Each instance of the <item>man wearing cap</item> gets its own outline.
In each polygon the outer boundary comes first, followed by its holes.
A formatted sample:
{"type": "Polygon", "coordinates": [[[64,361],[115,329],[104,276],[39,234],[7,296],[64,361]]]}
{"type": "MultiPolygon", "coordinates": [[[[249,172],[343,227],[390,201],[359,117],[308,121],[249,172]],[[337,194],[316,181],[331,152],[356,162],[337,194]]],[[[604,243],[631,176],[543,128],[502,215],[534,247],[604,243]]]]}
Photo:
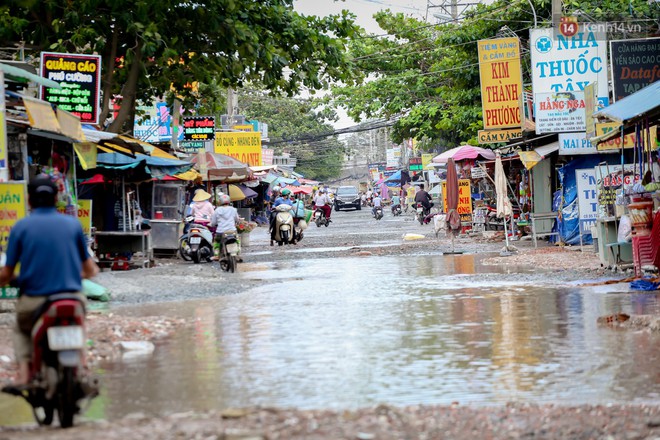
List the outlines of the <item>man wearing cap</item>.
{"type": "Polygon", "coordinates": [[[48,296],[60,293],[77,293],[84,303],[84,296],[81,292],[83,278],[91,278],[99,272],[98,267],[88,252],[85,237],[80,224],[76,218],[58,213],[55,207],[57,196],[57,187],[47,175],[39,175],[31,180],[28,186],[28,201],[32,209],[29,216],[18,221],[11,230],[6,253],[6,264],[0,271],[0,285],[5,286],[13,279],[15,267],[20,263],[20,272],[17,278],[20,296],[16,304],[16,326],[14,330],[14,342],[16,358],[19,366],[18,385],[26,385],[29,378],[29,362],[32,350],[30,335],[33,323],[33,312],[46,302],[48,296]]]}
{"type": "Polygon", "coordinates": [[[194,217],[194,222],[203,225],[208,225],[210,222],[214,212],[214,207],[209,200],[212,196],[203,189],[198,189],[195,193],[193,200],[191,213],[194,217]]]}

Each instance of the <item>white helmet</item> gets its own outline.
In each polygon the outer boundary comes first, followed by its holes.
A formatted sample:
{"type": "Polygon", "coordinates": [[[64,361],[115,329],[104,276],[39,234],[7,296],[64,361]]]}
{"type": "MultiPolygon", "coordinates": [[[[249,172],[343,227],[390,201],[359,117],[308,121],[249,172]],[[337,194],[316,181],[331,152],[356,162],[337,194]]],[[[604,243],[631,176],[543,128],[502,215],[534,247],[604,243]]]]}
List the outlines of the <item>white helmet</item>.
{"type": "Polygon", "coordinates": [[[279,185],[275,185],[272,189],[273,192],[280,192],[281,188],[279,185]]]}
{"type": "Polygon", "coordinates": [[[230,204],[231,200],[229,195],[225,194],[220,194],[219,197],[219,201],[220,205],[226,205],[230,204]]]}

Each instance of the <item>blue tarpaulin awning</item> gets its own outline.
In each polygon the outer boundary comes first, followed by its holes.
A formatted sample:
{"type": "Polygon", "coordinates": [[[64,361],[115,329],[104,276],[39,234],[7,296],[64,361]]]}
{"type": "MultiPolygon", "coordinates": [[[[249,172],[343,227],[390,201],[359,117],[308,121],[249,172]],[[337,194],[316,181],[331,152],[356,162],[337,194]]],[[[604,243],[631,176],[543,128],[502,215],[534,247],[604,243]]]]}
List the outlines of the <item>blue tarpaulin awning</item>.
{"type": "Polygon", "coordinates": [[[595,113],[593,117],[602,118],[607,118],[614,122],[624,123],[631,122],[642,117],[654,114],[660,114],[660,80],[636,92],[595,113]]]}
{"type": "Polygon", "coordinates": [[[123,170],[138,167],[143,161],[148,168],[147,171],[155,178],[161,178],[165,176],[178,174],[192,169],[192,163],[179,160],[152,156],[139,155],[134,158],[120,153],[100,153],[97,157],[97,167],[123,170]]]}

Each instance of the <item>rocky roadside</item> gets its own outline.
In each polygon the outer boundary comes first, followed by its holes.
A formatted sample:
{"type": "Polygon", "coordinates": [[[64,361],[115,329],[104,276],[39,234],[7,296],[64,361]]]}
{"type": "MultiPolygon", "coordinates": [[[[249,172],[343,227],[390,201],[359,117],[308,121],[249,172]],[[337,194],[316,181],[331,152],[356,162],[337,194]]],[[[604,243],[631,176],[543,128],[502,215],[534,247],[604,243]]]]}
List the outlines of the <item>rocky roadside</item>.
{"type": "Polygon", "coordinates": [[[456,404],[450,406],[418,405],[401,408],[384,405],[352,411],[313,410],[307,411],[267,408],[230,409],[220,412],[174,414],[160,419],[150,418],[140,414],[134,414],[116,422],[84,422],[71,429],[19,427],[1,429],[0,439],[38,439],[47,437],[52,440],[85,440],[92,438],[99,440],[148,439],[269,440],[283,439],[294,440],[393,440],[410,439],[421,440],[442,439],[465,440],[482,439],[501,440],[508,439],[585,440],[589,439],[616,440],[622,439],[639,440],[660,438],[660,405],[591,405],[571,406],[516,404],[494,407],[466,407],[456,404]]]}

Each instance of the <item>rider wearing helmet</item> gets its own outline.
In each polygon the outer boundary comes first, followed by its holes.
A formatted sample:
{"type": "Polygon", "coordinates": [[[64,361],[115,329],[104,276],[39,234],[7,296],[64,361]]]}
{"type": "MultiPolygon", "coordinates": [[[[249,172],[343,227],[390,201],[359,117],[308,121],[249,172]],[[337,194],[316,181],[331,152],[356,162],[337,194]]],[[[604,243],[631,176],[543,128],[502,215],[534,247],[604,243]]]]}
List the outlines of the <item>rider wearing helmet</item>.
{"type": "MultiPolygon", "coordinates": [[[[276,199],[273,205],[273,209],[280,205],[285,204],[293,207],[293,202],[290,198],[292,192],[286,188],[281,191],[281,196],[276,199]]],[[[271,242],[272,246],[275,239],[275,229],[276,215],[273,214],[271,217],[270,226],[271,242]]]]}
{"type": "MultiPolygon", "coordinates": [[[[226,194],[220,194],[219,201],[220,206],[216,208],[211,218],[210,227],[216,227],[216,237],[221,237],[221,234],[228,234],[226,233],[236,234],[237,230],[237,225],[240,220],[237,209],[230,205],[230,196],[226,194]]],[[[214,240],[214,250],[216,253],[216,257],[219,250],[219,243],[214,240]]]]}

